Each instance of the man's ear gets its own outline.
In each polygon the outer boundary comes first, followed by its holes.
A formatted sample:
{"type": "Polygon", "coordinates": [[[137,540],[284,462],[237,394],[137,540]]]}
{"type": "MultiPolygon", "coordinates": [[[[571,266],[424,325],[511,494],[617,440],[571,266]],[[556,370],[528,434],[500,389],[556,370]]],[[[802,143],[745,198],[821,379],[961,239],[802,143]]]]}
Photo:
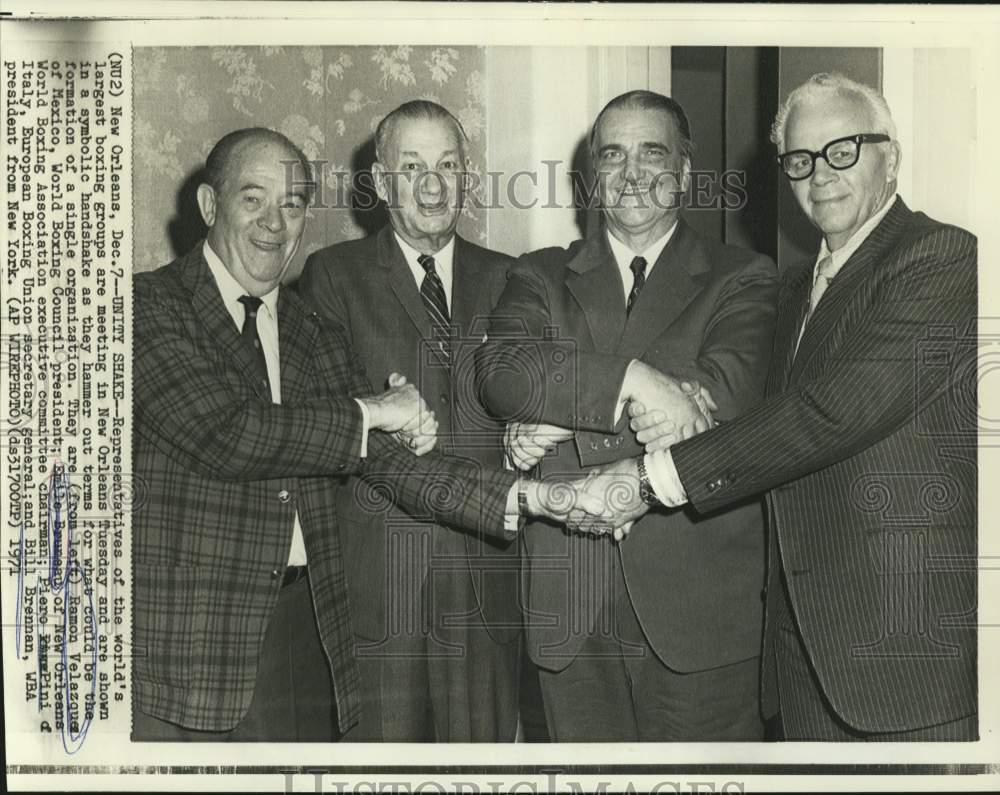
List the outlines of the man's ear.
{"type": "Polygon", "coordinates": [[[388,204],[389,202],[389,177],[384,167],[380,162],[376,161],[371,168],[376,193],[379,199],[388,204]]]}
{"type": "Polygon", "coordinates": [[[688,194],[690,186],[690,177],[691,165],[690,158],[685,157],[682,167],[681,174],[680,186],[685,196],[688,194]]]}
{"type": "Polygon", "coordinates": [[[889,142],[889,150],[887,154],[887,182],[892,182],[896,181],[902,157],[901,148],[898,142],[894,140],[889,142]]]}
{"type": "Polygon", "coordinates": [[[196,194],[201,215],[206,226],[210,228],[214,225],[216,214],[216,205],[217,199],[215,191],[210,185],[203,183],[198,186],[196,194]]]}

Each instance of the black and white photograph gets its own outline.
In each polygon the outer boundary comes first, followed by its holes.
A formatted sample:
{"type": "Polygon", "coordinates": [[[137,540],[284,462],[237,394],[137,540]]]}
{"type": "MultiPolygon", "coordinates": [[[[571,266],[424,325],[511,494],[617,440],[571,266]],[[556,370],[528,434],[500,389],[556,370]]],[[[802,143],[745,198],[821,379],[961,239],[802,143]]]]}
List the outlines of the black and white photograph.
{"type": "Polygon", "coordinates": [[[163,3],[127,20],[112,2],[92,19],[3,19],[5,205],[3,638],[7,776],[10,789],[201,788],[366,792],[393,780],[408,791],[727,791],[897,788],[988,789],[996,785],[997,702],[992,461],[996,279],[985,265],[996,251],[992,96],[1000,19],[990,9],[965,7],[262,3],[248,9],[163,3]]]}

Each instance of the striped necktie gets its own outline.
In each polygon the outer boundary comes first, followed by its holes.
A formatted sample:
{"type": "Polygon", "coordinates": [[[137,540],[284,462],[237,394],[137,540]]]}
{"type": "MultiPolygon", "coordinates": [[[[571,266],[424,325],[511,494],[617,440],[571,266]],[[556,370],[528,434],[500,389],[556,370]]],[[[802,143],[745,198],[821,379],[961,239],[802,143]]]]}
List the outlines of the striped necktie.
{"type": "Polygon", "coordinates": [[[448,341],[450,334],[450,320],[446,296],[443,284],[435,269],[435,262],[433,257],[422,254],[418,258],[418,262],[424,269],[425,275],[420,288],[420,293],[431,322],[433,336],[438,337],[440,348],[446,358],[450,355],[448,341]]]}

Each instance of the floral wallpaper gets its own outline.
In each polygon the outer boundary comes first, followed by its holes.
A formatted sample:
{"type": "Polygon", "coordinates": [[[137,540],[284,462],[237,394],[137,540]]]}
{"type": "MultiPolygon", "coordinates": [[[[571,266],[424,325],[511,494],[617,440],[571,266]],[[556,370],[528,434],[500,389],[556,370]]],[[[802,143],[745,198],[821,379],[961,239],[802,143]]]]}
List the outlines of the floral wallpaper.
{"type": "MultiPolygon", "coordinates": [[[[373,133],[380,119],[399,104],[420,97],[441,103],[459,118],[469,138],[466,167],[481,174],[485,171],[484,49],[478,47],[398,46],[312,47],[155,47],[134,49],[134,206],[135,270],[153,270],[185,252],[204,234],[195,200],[197,174],[213,144],[226,133],[244,126],[273,127],[294,141],[315,164],[317,177],[322,183],[324,207],[311,208],[304,236],[289,275],[294,279],[309,253],[332,243],[362,237],[385,223],[384,210],[374,208],[374,194],[356,181],[374,159],[373,133]]],[[[472,241],[486,241],[486,215],[468,202],[458,231],[472,241]]]]}

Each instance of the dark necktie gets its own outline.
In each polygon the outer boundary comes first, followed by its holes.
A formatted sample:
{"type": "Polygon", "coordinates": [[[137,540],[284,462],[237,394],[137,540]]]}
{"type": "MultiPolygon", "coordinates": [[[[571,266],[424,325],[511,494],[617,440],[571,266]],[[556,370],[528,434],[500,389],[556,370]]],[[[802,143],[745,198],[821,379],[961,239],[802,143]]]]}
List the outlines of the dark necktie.
{"type": "Polygon", "coordinates": [[[270,387],[266,361],[258,332],[256,319],[258,310],[262,303],[262,298],[254,296],[244,295],[237,300],[244,306],[245,314],[242,330],[242,336],[245,343],[253,353],[257,366],[258,373],[270,393],[270,387]]]}
{"type": "Polygon", "coordinates": [[[447,359],[449,355],[448,340],[450,333],[450,321],[444,286],[435,269],[435,262],[433,257],[421,254],[418,258],[418,262],[426,272],[420,288],[420,292],[427,312],[430,319],[433,333],[440,343],[440,349],[447,359]]]}
{"type": "Polygon", "coordinates": [[[645,274],[647,262],[643,257],[637,256],[631,261],[630,268],[634,277],[633,285],[627,299],[627,316],[630,314],[642,288],[645,282],[645,274]]]}

